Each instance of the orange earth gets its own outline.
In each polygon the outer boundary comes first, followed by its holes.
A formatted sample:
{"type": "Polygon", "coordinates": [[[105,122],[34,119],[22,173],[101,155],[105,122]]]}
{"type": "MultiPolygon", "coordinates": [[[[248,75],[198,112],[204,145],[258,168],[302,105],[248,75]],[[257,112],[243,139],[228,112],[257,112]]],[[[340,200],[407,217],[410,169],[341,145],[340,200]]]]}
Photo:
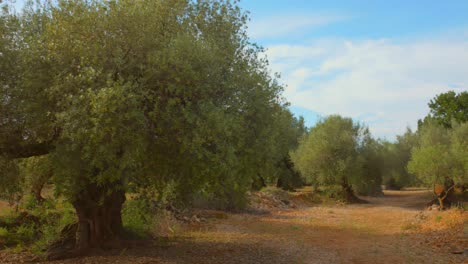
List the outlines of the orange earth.
{"type": "MultiPolygon", "coordinates": [[[[94,263],[98,264],[111,263],[244,263],[428,263],[468,263],[467,213],[459,210],[451,210],[444,212],[423,210],[431,195],[425,190],[412,190],[408,191],[385,191],[385,195],[380,197],[361,197],[370,203],[351,205],[316,205],[312,206],[297,202],[297,208],[289,209],[274,209],[268,214],[227,214],[227,217],[211,218],[206,222],[191,225],[170,238],[157,240],[131,249],[101,252],[91,256],[46,263],[94,263]]],[[[0,251],[0,263],[20,263],[22,258],[0,251]]]]}

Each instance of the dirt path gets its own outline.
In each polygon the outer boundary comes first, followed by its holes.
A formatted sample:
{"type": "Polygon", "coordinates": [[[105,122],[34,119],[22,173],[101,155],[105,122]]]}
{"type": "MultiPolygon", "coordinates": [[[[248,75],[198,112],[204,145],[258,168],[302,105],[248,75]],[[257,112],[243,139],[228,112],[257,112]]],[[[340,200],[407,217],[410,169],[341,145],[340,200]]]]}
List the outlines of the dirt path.
{"type": "Polygon", "coordinates": [[[207,224],[192,228],[173,241],[159,241],[148,247],[119,252],[110,252],[108,256],[96,256],[64,261],[66,263],[232,263],[380,263],[464,263],[467,254],[455,255],[448,252],[438,252],[422,245],[419,237],[409,235],[403,231],[402,227],[422,210],[430,195],[424,191],[387,191],[383,197],[374,198],[364,197],[371,203],[358,205],[305,207],[292,210],[279,210],[266,215],[238,214],[231,215],[226,219],[213,220],[207,224]]]}
{"type": "Polygon", "coordinates": [[[428,238],[409,234],[402,228],[420,213],[430,196],[426,191],[387,191],[383,197],[363,197],[370,203],[355,205],[324,205],[286,210],[278,210],[265,215],[243,214],[229,215],[227,219],[217,219],[198,226],[193,226],[187,231],[183,231],[176,239],[156,241],[151,245],[118,252],[108,252],[104,255],[95,256],[56,262],[52,263],[146,263],[287,263],[407,263],[468,263],[466,254],[455,255],[445,250],[434,250],[423,243],[428,238]]]}

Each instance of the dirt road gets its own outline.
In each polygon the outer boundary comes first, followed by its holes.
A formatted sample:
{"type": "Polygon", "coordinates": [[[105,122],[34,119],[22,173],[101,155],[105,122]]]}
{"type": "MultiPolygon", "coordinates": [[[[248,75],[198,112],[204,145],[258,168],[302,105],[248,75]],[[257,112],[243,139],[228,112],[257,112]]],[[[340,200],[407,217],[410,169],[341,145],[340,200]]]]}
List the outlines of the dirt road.
{"type": "MultiPolygon", "coordinates": [[[[229,215],[227,219],[218,219],[183,232],[177,239],[157,242],[150,246],[123,251],[116,256],[96,256],[53,263],[207,263],[380,263],[468,263],[466,254],[454,254],[444,249],[436,250],[424,244],[424,236],[412,235],[405,230],[405,226],[420,213],[428,199],[429,195],[426,191],[387,191],[383,197],[374,198],[364,197],[370,203],[355,205],[338,205],[305,207],[289,210],[274,211],[266,215],[244,214],[229,215]]],[[[425,212],[431,217],[438,212],[425,212]]]]}

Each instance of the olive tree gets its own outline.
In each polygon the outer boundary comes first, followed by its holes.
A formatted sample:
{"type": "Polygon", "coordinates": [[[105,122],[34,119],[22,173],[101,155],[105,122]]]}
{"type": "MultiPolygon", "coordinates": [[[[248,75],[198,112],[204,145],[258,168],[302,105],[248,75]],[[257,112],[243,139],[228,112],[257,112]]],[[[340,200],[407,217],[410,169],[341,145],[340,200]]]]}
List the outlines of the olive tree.
{"type": "Polygon", "coordinates": [[[279,111],[286,106],[281,96],[282,87],[268,71],[266,60],[260,58],[259,54],[262,50],[250,42],[246,32],[247,17],[237,5],[228,1],[145,0],[139,1],[60,0],[30,2],[22,13],[16,14],[4,9],[1,14],[0,65],[0,93],[1,121],[0,154],[8,160],[48,154],[53,168],[53,180],[58,192],[73,204],[79,221],[76,240],[76,249],[81,250],[102,245],[119,237],[122,232],[121,211],[129,185],[141,188],[163,186],[170,182],[181,195],[200,190],[216,192],[234,206],[241,202],[242,194],[249,190],[256,175],[264,173],[278,155],[270,152],[271,132],[279,111]]]}
{"type": "Polygon", "coordinates": [[[396,142],[390,142],[386,141],[382,142],[381,154],[383,159],[383,181],[387,189],[401,189],[401,188],[418,184],[418,180],[414,174],[408,172],[407,167],[408,163],[411,158],[412,149],[418,145],[418,133],[414,132],[408,127],[404,134],[398,135],[396,142]]]}
{"type": "Polygon", "coordinates": [[[358,181],[360,171],[359,158],[359,150],[365,130],[361,125],[356,123],[350,118],[346,118],[336,115],[332,115],[318,122],[315,126],[311,128],[309,134],[301,140],[299,147],[292,155],[294,163],[304,177],[310,182],[316,183],[322,186],[339,185],[345,199],[354,199],[354,193],[351,186],[358,181]]]}
{"type": "Polygon", "coordinates": [[[358,194],[365,195],[378,195],[382,194],[382,188],[381,188],[384,169],[384,163],[383,146],[380,141],[374,139],[366,128],[363,133],[361,142],[360,143],[358,160],[357,161],[358,171],[353,184],[353,187],[358,194]]]}
{"type": "Polygon", "coordinates": [[[467,170],[468,140],[468,123],[460,124],[452,123],[452,130],[436,122],[427,122],[422,128],[420,132],[419,145],[413,149],[411,159],[408,165],[409,172],[414,173],[420,180],[433,189],[434,194],[437,198],[441,209],[444,209],[444,201],[456,184],[467,184],[467,170]]]}

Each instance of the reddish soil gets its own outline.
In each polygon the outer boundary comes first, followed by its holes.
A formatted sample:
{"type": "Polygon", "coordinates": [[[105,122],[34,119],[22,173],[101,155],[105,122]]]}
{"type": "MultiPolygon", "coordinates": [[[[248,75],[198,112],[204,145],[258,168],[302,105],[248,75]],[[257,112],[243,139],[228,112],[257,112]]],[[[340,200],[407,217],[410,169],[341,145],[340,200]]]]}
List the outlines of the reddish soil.
{"type": "MultiPolygon", "coordinates": [[[[420,263],[468,263],[466,224],[468,220],[467,212],[452,212],[422,211],[431,195],[425,191],[385,191],[385,195],[380,197],[362,197],[370,203],[354,205],[331,205],[303,206],[293,209],[277,209],[268,214],[228,214],[226,218],[212,218],[205,223],[191,225],[187,230],[179,231],[176,237],[150,242],[146,246],[117,251],[98,252],[92,256],[47,263],[94,263],[98,264],[111,263],[241,263],[420,263]],[[435,236],[446,236],[441,243],[434,246],[435,236]]],[[[6,259],[14,256],[3,253],[3,263],[20,263],[22,260],[6,259]]],[[[2,257],[0,250],[0,263],[2,257]]]]}

